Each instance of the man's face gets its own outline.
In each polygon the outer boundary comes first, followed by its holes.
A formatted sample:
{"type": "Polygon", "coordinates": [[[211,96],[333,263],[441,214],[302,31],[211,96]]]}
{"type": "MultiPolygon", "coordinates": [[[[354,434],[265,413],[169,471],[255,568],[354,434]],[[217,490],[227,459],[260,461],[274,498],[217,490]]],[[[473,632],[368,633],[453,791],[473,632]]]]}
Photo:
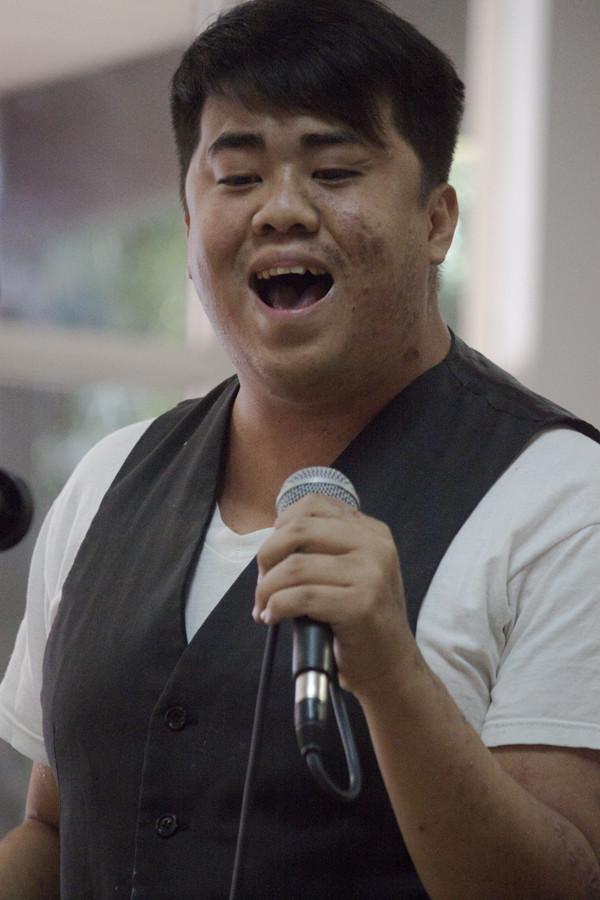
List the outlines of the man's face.
{"type": "Polygon", "coordinates": [[[431,238],[431,211],[420,202],[421,166],[412,149],[396,132],[388,115],[383,147],[372,145],[341,123],[306,113],[288,113],[266,108],[255,112],[236,102],[210,96],[202,112],[200,141],[190,165],[185,185],[188,210],[188,270],[208,314],[244,384],[296,399],[365,390],[393,374],[424,348],[431,262],[441,262],[444,252],[431,238]]]}

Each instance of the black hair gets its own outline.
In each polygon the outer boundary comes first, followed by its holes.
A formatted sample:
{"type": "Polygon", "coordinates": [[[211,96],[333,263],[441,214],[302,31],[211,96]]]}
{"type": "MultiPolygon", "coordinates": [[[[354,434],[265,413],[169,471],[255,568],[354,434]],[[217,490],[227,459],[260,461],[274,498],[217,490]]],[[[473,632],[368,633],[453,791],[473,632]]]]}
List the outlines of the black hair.
{"type": "Polygon", "coordinates": [[[222,13],[187,49],[172,80],[171,111],[178,155],[181,197],[185,207],[185,177],[200,136],[200,117],[205,100],[211,95],[235,99],[252,109],[265,105],[275,108],[305,111],[347,124],[367,140],[381,144],[381,101],[389,99],[397,132],[410,144],[422,163],[422,194],[425,199],[432,188],[448,179],[464,105],[464,86],[448,57],[417,30],[377,0],[249,0],[222,13]]]}

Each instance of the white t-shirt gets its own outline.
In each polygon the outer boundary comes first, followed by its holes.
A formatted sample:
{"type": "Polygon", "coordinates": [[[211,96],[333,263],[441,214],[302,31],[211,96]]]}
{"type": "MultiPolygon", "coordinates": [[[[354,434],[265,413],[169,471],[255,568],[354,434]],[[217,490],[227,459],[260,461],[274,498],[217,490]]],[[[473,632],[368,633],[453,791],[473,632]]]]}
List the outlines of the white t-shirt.
{"type": "MultiPolygon", "coordinates": [[[[418,622],[417,641],[429,665],[443,681],[462,712],[488,746],[534,743],[600,749],[600,464],[600,445],[571,430],[559,429],[544,433],[532,442],[486,494],[452,542],[438,568],[424,600],[418,622]]],[[[103,495],[149,422],[124,428],[101,441],[81,462],[53,506],[41,530],[32,559],[26,611],[0,691],[0,735],[33,761],[47,762],[42,733],[40,695],[45,642],[60,601],[62,586],[103,495]]],[[[225,526],[216,510],[191,587],[186,614],[187,633],[190,638],[262,544],[270,529],[238,536],[225,526]]]]}

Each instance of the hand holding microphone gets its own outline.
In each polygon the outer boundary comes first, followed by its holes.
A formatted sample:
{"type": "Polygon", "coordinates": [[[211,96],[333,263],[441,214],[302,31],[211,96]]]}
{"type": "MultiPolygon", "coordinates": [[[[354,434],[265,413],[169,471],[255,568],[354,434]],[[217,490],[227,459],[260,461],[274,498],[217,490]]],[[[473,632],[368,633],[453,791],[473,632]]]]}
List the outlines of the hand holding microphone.
{"type": "MultiPolygon", "coordinates": [[[[312,749],[318,747],[327,714],[327,685],[335,705],[335,668],[337,664],[340,684],[361,699],[384,686],[387,678],[393,678],[401,664],[403,651],[413,641],[405,611],[403,586],[395,543],[386,525],[359,512],[357,496],[349,480],[333,469],[311,469],[298,471],[285,482],[278,499],[278,515],[273,532],[258,553],[260,577],[256,592],[255,619],[274,625],[286,618],[295,618],[293,675],[296,681],[295,714],[298,743],[322,786],[325,778],[317,776],[311,763],[312,749]]],[[[352,799],[358,791],[347,791],[344,799],[352,799]]]]}

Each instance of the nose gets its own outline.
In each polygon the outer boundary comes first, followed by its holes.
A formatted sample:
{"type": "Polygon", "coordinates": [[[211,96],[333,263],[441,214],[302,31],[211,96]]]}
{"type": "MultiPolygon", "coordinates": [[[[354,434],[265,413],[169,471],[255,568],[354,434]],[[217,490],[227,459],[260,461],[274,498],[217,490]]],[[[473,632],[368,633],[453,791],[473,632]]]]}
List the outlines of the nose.
{"type": "Polygon", "coordinates": [[[260,206],[253,215],[252,222],[253,232],[257,235],[262,235],[273,231],[286,234],[293,230],[300,230],[313,233],[319,229],[319,212],[306,191],[296,178],[290,175],[282,177],[273,183],[264,183],[260,206]]]}

